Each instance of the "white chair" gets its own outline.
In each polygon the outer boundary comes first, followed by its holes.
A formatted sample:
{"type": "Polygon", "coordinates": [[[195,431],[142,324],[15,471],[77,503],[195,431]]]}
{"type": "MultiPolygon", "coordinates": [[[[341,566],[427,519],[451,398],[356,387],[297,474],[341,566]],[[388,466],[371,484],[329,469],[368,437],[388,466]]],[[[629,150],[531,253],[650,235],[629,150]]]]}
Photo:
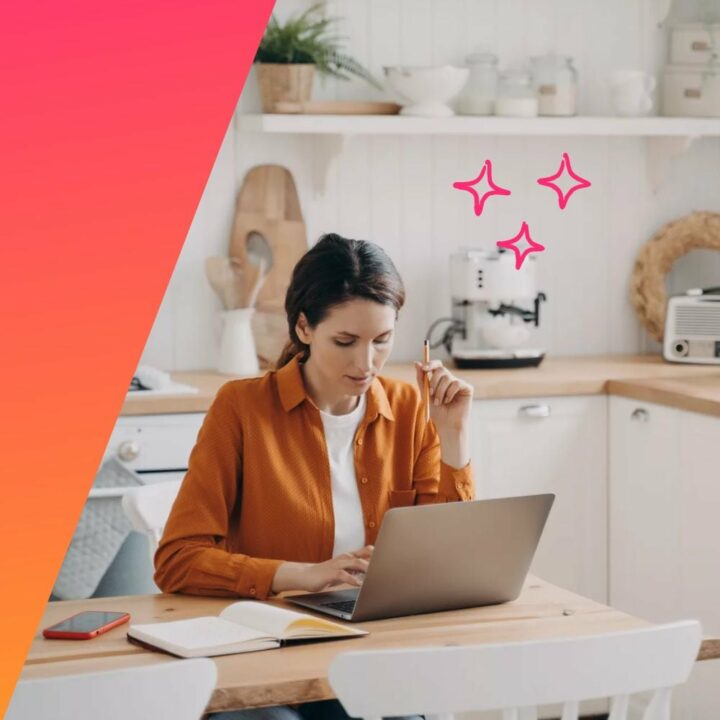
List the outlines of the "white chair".
{"type": "Polygon", "coordinates": [[[177,496],[182,480],[177,480],[130,488],[122,495],[122,507],[131,524],[135,530],[146,535],[149,541],[149,550],[152,561],[173,504],[177,496]]]}
{"type": "Polygon", "coordinates": [[[626,720],[631,694],[654,690],[643,720],[669,720],[671,688],[687,680],[701,644],[701,627],[697,621],[684,621],[671,624],[588,637],[500,644],[349,652],[336,656],[329,668],[329,683],[350,716],[378,720],[382,717],[420,714],[448,720],[454,713],[503,709],[503,720],[535,720],[538,706],[564,702],[562,720],[577,720],[580,700],[612,697],[610,720],[626,720]]]}
{"type": "Polygon", "coordinates": [[[161,664],[102,672],[37,679],[21,680],[17,685],[5,718],[12,720],[198,720],[204,712],[216,683],[217,673],[215,663],[207,658],[166,662],[161,664]]]}

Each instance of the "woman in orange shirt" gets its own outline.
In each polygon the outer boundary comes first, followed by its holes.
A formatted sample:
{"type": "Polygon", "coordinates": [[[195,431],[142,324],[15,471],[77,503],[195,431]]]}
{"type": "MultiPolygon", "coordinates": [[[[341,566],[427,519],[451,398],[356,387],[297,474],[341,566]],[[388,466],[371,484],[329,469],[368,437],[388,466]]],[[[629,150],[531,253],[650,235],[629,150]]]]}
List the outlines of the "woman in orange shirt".
{"type": "MultiPolygon", "coordinates": [[[[207,414],[190,457],[189,467],[155,556],[155,581],[164,592],[261,598],[287,590],[319,591],[343,583],[360,586],[384,512],[390,507],[472,499],[473,487],[468,434],[473,389],[434,360],[429,364],[416,363],[417,384],[422,388],[425,373],[429,379],[432,423],[426,422],[422,398],[413,385],[379,376],[393,346],[396,319],[405,299],[402,281],[392,262],[379,246],[330,234],[320,239],[296,265],[285,301],[290,338],[275,369],[259,378],[230,381],[222,387],[207,414]]],[[[299,713],[305,718],[346,717],[337,702],[305,704],[297,709],[274,708],[256,712],[299,713]]],[[[253,710],[231,715],[248,719],[253,710]]]]}

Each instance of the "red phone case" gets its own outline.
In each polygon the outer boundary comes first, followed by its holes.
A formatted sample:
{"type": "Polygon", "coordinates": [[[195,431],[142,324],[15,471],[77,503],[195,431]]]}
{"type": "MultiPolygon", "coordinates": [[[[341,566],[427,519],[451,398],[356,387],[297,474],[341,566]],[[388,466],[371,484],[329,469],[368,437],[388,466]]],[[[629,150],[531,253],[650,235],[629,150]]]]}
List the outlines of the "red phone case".
{"type": "MultiPolygon", "coordinates": [[[[83,632],[73,631],[54,630],[46,627],[43,631],[43,636],[48,639],[59,639],[82,640],[91,639],[110,630],[130,620],[130,613],[124,613],[123,616],[96,628],[90,631],[83,632]]],[[[56,624],[56,625],[71,619],[83,613],[78,613],[65,619],[56,624]]]]}

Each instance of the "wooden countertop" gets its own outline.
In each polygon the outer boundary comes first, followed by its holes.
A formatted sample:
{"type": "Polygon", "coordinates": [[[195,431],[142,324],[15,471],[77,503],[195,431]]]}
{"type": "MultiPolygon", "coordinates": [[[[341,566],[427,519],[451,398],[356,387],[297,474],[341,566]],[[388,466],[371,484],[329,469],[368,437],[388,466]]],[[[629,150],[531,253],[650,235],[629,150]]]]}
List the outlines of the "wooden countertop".
{"type": "Polygon", "coordinates": [[[720,370],[713,375],[689,377],[659,378],[651,380],[638,380],[634,381],[620,380],[611,380],[608,384],[608,393],[639,400],[720,417],[720,370]]]}
{"type": "MultiPolygon", "coordinates": [[[[456,374],[473,385],[476,399],[494,399],[524,397],[546,397],[571,395],[614,394],[720,417],[720,366],[686,365],[667,363],[658,355],[607,355],[603,356],[547,357],[538,368],[499,370],[454,370],[456,374]]],[[[134,394],[126,399],[121,415],[205,412],[221,386],[234,378],[211,371],[173,372],[173,380],[198,387],[200,392],[193,395],[143,396],[134,394]]],[[[411,363],[386,365],[383,375],[414,382],[416,377],[411,363]]]]}

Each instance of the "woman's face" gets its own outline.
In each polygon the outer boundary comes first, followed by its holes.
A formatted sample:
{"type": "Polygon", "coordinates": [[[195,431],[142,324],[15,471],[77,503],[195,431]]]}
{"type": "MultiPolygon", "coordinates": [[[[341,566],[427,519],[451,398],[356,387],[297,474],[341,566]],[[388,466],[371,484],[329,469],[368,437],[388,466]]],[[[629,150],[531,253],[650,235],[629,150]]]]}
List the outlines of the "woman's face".
{"type": "Polygon", "coordinates": [[[353,299],[330,310],[324,319],[313,328],[309,328],[305,316],[301,314],[296,329],[299,339],[312,348],[307,364],[312,366],[315,374],[325,387],[332,387],[344,395],[359,395],[365,392],[376,375],[380,372],[393,347],[396,312],[392,306],[365,299],[353,299]]]}

